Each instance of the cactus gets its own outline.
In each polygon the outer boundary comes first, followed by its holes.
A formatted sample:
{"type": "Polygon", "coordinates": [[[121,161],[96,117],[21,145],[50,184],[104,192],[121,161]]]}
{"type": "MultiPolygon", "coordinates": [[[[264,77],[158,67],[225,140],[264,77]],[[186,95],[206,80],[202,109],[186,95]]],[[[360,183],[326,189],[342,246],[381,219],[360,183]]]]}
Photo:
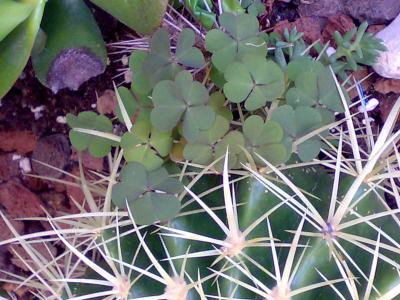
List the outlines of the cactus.
{"type": "MultiPolygon", "coordinates": [[[[131,214],[132,233],[122,238],[103,244],[106,261],[111,261],[132,271],[130,289],[127,297],[122,299],[138,299],[143,296],[153,299],[201,299],[202,292],[209,299],[356,299],[376,299],[400,282],[396,269],[399,267],[398,228],[395,215],[399,210],[390,211],[371,187],[366,184],[356,184],[357,178],[340,174],[334,177],[322,167],[306,167],[293,169],[282,173],[264,161],[280,179],[287,184],[276,183],[259,173],[250,171],[254,175],[240,180],[231,187],[226,162],[223,177],[223,189],[201,198],[189,190],[182,214],[167,224],[139,230],[131,214]],[[336,202],[343,202],[352,194],[351,205],[342,217],[340,207],[336,202]],[[132,256],[139,248],[136,261],[132,265],[132,256]],[[136,282],[140,272],[144,274],[136,282]]],[[[201,184],[212,184],[213,176],[205,176],[201,184]]],[[[106,240],[110,233],[104,233],[102,239],[106,240]]],[[[202,193],[201,186],[197,192],[202,193]]]]}
{"type": "MultiPolygon", "coordinates": [[[[222,177],[210,174],[211,165],[200,171],[179,195],[182,200],[182,211],[172,221],[145,226],[137,225],[129,206],[127,213],[121,212],[88,212],[63,218],[73,220],[77,228],[60,229],[60,218],[49,219],[54,231],[42,234],[56,236],[66,247],[66,252],[55,259],[68,255],[78,257],[77,263],[87,268],[86,272],[61,273],[62,279],[47,281],[48,286],[57,284],[58,297],[64,299],[277,299],[397,299],[400,280],[398,273],[400,263],[398,209],[389,210],[383,198],[383,192],[373,179],[366,178],[386,150],[391,151],[392,140],[399,137],[399,131],[391,135],[386,131],[390,124],[381,133],[362,172],[355,177],[352,163],[342,158],[344,142],[343,131],[339,136],[336,161],[326,160],[318,164],[305,165],[294,156],[282,171],[260,157],[266,167],[262,170],[254,170],[247,166],[243,172],[228,171],[228,152],[225,157],[222,177]],[[70,234],[83,223],[87,233],[94,233],[89,240],[70,234]],[[89,259],[90,250],[99,254],[97,259],[89,259]]],[[[40,266],[43,279],[55,263],[51,261],[40,266]]],[[[59,299],[51,293],[40,291],[46,296],[41,299],[59,299]]],[[[196,173],[195,168],[180,175],[196,173]]],[[[16,237],[20,241],[27,241],[29,237],[16,237]]],[[[399,99],[394,111],[400,107],[399,99]]],[[[104,205],[110,197],[106,194],[104,205]]],[[[118,170],[118,163],[111,169],[118,170]]],[[[382,178],[391,174],[381,173],[382,178]]],[[[29,243],[22,242],[25,247],[29,247],[29,243]]]]}

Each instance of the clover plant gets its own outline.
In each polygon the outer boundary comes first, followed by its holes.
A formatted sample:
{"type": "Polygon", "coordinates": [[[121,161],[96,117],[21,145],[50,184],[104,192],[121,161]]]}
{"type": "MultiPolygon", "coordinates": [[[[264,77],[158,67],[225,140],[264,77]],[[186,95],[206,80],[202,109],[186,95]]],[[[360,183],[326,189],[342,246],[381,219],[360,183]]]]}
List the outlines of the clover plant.
{"type": "Polygon", "coordinates": [[[124,151],[124,157],[127,162],[140,162],[149,170],[153,170],[162,166],[165,157],[169,154],[172,144],[171,132],[160,131],[152,127],[146,114],[144,114],[137,120],[133,129],[131,132],[126,132],[121,139],[121,146],[124,151]]]}
{"type": "Polygon", "coordinates": [[[154,108],[151,113],[151,122],[157,129],[162,131],[171,130],[182,121],[183,135],[187,140],[192,141],[196,140],[200,131],[209,129],[215,121],[215,112],[208,104],[209,95],[207,89],[199,82],[193,81],[191,74],[185,70],[176,75],[175,81],[162,81],[158,83],[153,92],[152,97],[154,108]]]}
{"type": "MultiPolygon", "coordinates": [[[[115,141],[98,136],[85,132],[75,130],[71,130],[69,135],[71,142],[78,151],[86,150],[90,151],[88,152],[95,157],[103,157],[111,151],[111,147],[116,145],[115,141]]],[[[112,123],[107,117],[103,115],[99,115],[93,112],[82,112],[77,116],[70,114],[67,115],[67,121],[69,125],[73,128],[77,128],[90,130],[94,130],[105,133],[112,133],[112,123]]]]}
{"type": "Polygon", "coordinates": [[[180,200],[174,195],[182,190],[182,185],[177,179],[171,178],[165,168],[159,168],[150,172],[142,165],[137,163],[130,163],[123,168],[120,175],[120,182],[113,187],[112,198],[115,205],[120,208],[125,208],[128,204],[135,218],[139,224],[151,224],[157,221],[165,221],[175,216],[180,211],[180,200]]]}
{"type": "MultiPolygon", "coordinates": [[[[330,126],[335,120],[335,114],[344,112],[343,102],[348,100],[346,90],[336,84],[333,65],[321,55],[312,58],[300,33],[295,29],[284,32],[283,37],[273,34],[267,35],[259,31],[259,23],[255,13],[249,11],[257,8],[257,1],[247,1],[241,12],[232,13],[229,9],[218,18],[219,26],[205,34],[204,45],[191,29],[186,28],[172,38],[165,28],[158,29],[151,38],[149,51],[132,51],[129,64],[132,74],[131,89],[119,88],[117,92],[120,99],[116,115],[119,121],[126,126],[127,132],[117,135],[112,133],[111,123],[107,118],[90,113],[81,114],[77,117],[69,116],[68,121],[72,128],[70,141],[80,150],[88,148],[90,152],[98,156],[105,156],[112,146],[119,145],[123,151],[128,171],[121,173],[121,183],[117,184],[113,193],[113,200],[117,206],[124,207],[125,198],[136,207],[136,211],[149,209],[142,222],[167,219],[166,215],[153,215],[150,211],[152,206],[155,213],[164,205],[160,199],[164,195],[174,208],[180,210],[170,194],[177,190],[165,190],[166,195],[158,193],[159,188],[145,188],[150,185],[146,180],[162,181],[168,177],[166,171],[161,171],[166,161],[171,160],[178,163],[187,162],[190,167],[207,166],[213,164],[212,169],[220,173],[223,167],[220,159],[229,150],[228,168],[239,169],[246,163],[255,168],[263,166],[263,158],[274,165],[285,164],[294,152],[302,161],[309,161],[318,156],[330,126]],[[90,133],[94,134],[91,140],[87,137],[90,133]],[[341,88],[344,98],[338,93],[341,88]],[[99,149],[102,140],[105,146],[99,149]]],[[[362,41],[355,41],[358,46],[362,41]]]]}
{"type": "Polygon", "coordinates": [[[265,57],[266,53],[266,44],[261,34],[258,30],[259,26],[257,18],[251,15],[243,14],[235,15],[231,13],[224,13],[219,19],[221,27],[225,29],[225,31],[218,29],[213,29],[207,33],[205,44],[208,51],[212,53],[212,62],[215,67],[222,72],[232,63],[236,61],[240,61],[245,55],[252,55],[265,57]]]}

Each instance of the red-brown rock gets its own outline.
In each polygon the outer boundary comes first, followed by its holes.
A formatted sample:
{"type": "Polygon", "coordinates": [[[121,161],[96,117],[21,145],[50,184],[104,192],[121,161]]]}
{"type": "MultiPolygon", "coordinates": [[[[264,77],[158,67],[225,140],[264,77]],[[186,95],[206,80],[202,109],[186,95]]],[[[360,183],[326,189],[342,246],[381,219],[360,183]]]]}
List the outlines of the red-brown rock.
{"type": "Polygon", "coordinates": [[[30,131],[2,131],[0,134],[0,149],[7,152],[15,151],[20,154],[25,154],[33,151],[35,147],[37,139],[36,135],[30,131]]]}
{"type": "Polygon", "coordinates": [[[63,176],[62,172],[57,170],[62,170],[66,167],[69,162],[70,157],[71,149],[68,139],[65,135],[61,134],[55,134],[43,137],[38,141],[36,146],[32,154],[32,168],[38,175],[55,178],[59,178],[63,176]],[[48,167],[47,165],[54,167],[55,168],[48,167]]]}
{"type": "MultiPolygon", "coordinates": [[[[16,266],[20,268],[25,271],[29,271],[29,269],[26,265],[16,254],[16,253],[25,260],[29,264],[30,261],[32,261],[31,257],[21,245],[11,245],[8,247],[13,256],[10,261],[16,266]]],[[[57,252],[56,248],[52,245],[48,243],[46,245],[42,243],[33,243],[35,244],[30,244],[32,248],[33,248],[49,261],[50,261],[56,256],[57,252]]],[[[33,268],[37,270],[38,266],[34,267],[36,265],[34,264],[33,263],[33,268]]]]}
{"type": "MultiPolygon", "coordinates": [[[[98,158],[94,157],[87,151],[81,151],[80,153],[82,160],[82,162],[83,166],[87,168],[92,170],[101,171],[104,169],[103,162],[103,158],[98,158]]],[[[74,148],[73,150],[71,158],[71,159],[77,162],[79,161],[78,153],[74,148]]]]}
{"type": "MultiPolygon", "coordinates": [[[[373,77],[369,76],[368,78],[369,73],[367,69],[361,69],[359,70],[352,73],[352,74],[357,81],[362,83],[361,84],[361,85],[364,91],[368,91],[373,83],[373,77]]],[[[351,99],[358,97],[358,92],[356,87],[355,87],[350,90],[349,91],[349,95],[351,99]]]]}
{"type": "Polygon", "coordinates": [[[115,111],[117,100],[115,92],[112,90],[108,89],[103,92],[103,93],[97,100],[97,111],[101,114],[115,114],[115,111]]]}
{"type": "MultiPolygon", "coordinates": [[[[80,211],[74,202],[77,202],[80,206],[81,204],[82,206],[85,201],[85,196],[80,186],[76,186],[68,184],[66,184],[66,190],[68,201],[69,199],[70,209],[71,213],[79,213],[80,211]]],[[[74,168],[71,172],[73,175],[80,176],[79,169],[80,168],[74,168]]],[[[74,183],[78,183],[72,179],[69,176],[65,179],[74,183]]],[[[88,208],[87,206],[84,207],[88,208]]]]}
{"type": "Polygon", "coordinates": [[[375,35],[377,33],[382,30],[387,26],[382,24],[378,24],[376,25],[372,25],[368,26],[367,31],[368,32],[375,35]]]}
{"type": "Polygon", "coordinates": [[[6,154],[0,155],[0,181],[6,181],[10,179],[15,176],[19,176],[19,167],[18,160],[13,160],[13,154],[9,153],[11,154],[6,154]]]}
{"type": "Polygon", "coordinates": [[[17,181],[11,180],[6,183],[0,185],[0,204],[5,207],[6,211],[12,218],[33,217],[43,216],[44,213],[41,207],[43,204],[39,197],[37,196],[17,181]]]}
{"type": "Polygon", "coordinates": [[[383,94],[387,94],[391,92],[398,94],[400,94],[400,80],[398,79],[384,79],[382,78],[378,80],[377,81],[374,85],[375,90],[383,94]]]}
{"type": "Polygon", "coordinates": [[[331,45],[335,46],[333,35],[335,31],[337,31],[343,35],[350,30],[355,27],[355,25],[353,21],[350,17],[345,15],[340,14],[338,15],[332,16],[328,18],[327,22],[323,31],[322,34],[324,41],[324,42],[331,41],[331,45]]]}
{"type": "Polygon", "coordinates": [[[296,27],[298,32],[305,32],[303,37],[306,42],[310,44],[321,38],[321,34],[322,26],[320,21],[318,18],[308,17],[298,19],[293,22],[289,22],[286,20],[280,22],[276,24],[273,31],[282,34],[286,27],[289,31],[295,27],[296,27]]]}
{"type": "MultiPolygon", "coordinates": [[[[10,239],[14,237],[14,235],[9,228],[2,217],[0,217],[0,229],[1,227],[0,234],[0,241],[2,241],[10,239]]],[[[24,230],[24,226],[23,222],[17,220],[13,220],[9,215],[5,214],[5,216],[9,222],[10,222],[14,229],[18,234],[22,234],[24,230]]]]}

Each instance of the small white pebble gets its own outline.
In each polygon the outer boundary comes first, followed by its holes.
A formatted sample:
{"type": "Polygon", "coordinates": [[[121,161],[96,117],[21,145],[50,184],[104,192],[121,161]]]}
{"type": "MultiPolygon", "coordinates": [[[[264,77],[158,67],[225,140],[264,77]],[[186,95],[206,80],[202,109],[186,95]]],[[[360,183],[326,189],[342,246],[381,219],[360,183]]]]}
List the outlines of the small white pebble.
{"type": "Polygon", "coordinates": [[[67,119],[66,116],[57,116],[56,121],[56,122],[61,124],[65,124],[67,123],[67,119]]]}
{"type": "Polygon", "coordinates": [[[24,173],[30,173],[32,170],[30,160],[29,158],[24,158],[20,159],[19,163],[19,167],[22,171],[24,173]]]}
{"type": "Polygon", "coordinates": [[[329,57],[334,54],[336,53],[336,49],[332,47],[328,47],[326,50],[326,53],[328,56],[329,57]]]}
{"type": "Polygon", "coordinates": [[[21,159],[21,155],[15,154],[13,154],[12,159],[13,161],[21,159]]]}
{"type": "Polygon", "coordinates": [[[46,107],[43,105],[36,107],[31,107],[30,109],[33,114],[34,112],[34,116],[35,120],[37,120],[43,116],[42,112],[44,111],[46,107]]]}
{"type": "MultiPolygon", "coordinates": [[[[365,108],[365,109],[367,112],[372,111],[379,105],[379,100],[375,99],[377,98],[372,98],[366,103],[365,108]]],[[[364,112],[364,109],[362,105],[358,107],[358,111],[360,112],[364,112]]]]}
{"type": "MultiPolygon", "coordinates": [[[[368,119],[369,123],[373,122],[376,120],[374,118],[370,117],[368,119]]],[[[365,119],[363,119],[362,122],[365,126],[366,124],[367,123],[365,119]]]]}
{"type": "Polygon", "coordinates": [[[124,65],[128,65],[129,61],[129,60],[128,56],[124,55],[123,55],[121,59],[122,64],[124,65]]]}

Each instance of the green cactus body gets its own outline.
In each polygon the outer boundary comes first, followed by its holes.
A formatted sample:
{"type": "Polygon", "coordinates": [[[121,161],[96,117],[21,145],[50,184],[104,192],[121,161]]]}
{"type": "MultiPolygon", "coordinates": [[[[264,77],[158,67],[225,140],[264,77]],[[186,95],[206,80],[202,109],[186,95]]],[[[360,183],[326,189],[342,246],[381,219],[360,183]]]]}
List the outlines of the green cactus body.
{"type": "MultiPolygon", "coordinates": [[[[201,285],[205,295],[210,295],[240,299],[258,299],[265,294],[265,299],[339,299],[338,292],[346,299],[353,298],[341,273],[338,265],[352,273],[353,279],[357,278],[356,292],[361,297],[367,288],[369,274],[374,257],[375,246],[367,243],[378,239],[377,227],[384,233],[380,236],[381,247],[372,291],[369,300],[379,297],[375,289],[382,294],[399,282],[396,267],[400,261],[394,245],[399,242],[396,238],[396,225],[393,216],[388,215],[350,226],[346,229],[323,233],[315,228],[309,221],[305,220],[295,254],[287,290],[282,294],[278,294],[281,287],[276,273],[272,251],[271,240],[264,239],[254,247],[242,244],[256,238],[271,238],[268,227],[271,226],[281,278],[285,276],[284,271],[290,253],[296,230],[303,217],[288,200],[284,203],[271,191],[267,191],[264,185],[255,179],[247,178],[234,184],[237,203],[237,216],[240,233],[246,233],[246,229],[252,227],[250,233],[234,247],[229,248],[212,241],[202,241],[182,238],[178,231],[195,234],[219,241],[232,241],[207,211],[200,209],[197,199],[185,207],[185,201],[192,201],[189,195],[183,201],[184,208],[180,215],[167,224],[162,224],[160,232],[147,228],[146,243],[150,250],[170,276],[174,276],[166,257],[172,257],[171,261],[179,274],[184,266],[187,292],[182,294],[182,299],[201,299],[196,288],[189,284],[207,278],[201,285]],[[245,275],[243,270],[247,270],[259,282],[269,288],[268,292],[256,292],[256,281],[245,275]],[[355,245],[341,238],[337,232],[349,234],[360,238],[355,245]],[[320,283],[321,287],[297,294],[296,290],[320,283]],[[158,234],[162,234],[169,255],[164,252],[158,234]],[[325,284],[322,275],[328,280],[337,280],[332,286],[325,284]],[[209,255],[194,256],[192,254],[207,250],[209,255]],[[332,242],[335,250],[329,246],[330,238],[337,241],[332,242]],[[223,252],[227,257],[217,259],[223,252]],[[392,242],[388,240],[388,236],[395,238],[392,242]],[[212,256],[211,251],[218,249],[212,256]],[[271,210],[270,215],[264,215],[271,210]],[[253,223],[258,220],[256,227],[253,223]]],[[[332,190],[332,175],[317,166],[286,171],[285,175],[300,188],[323,218],[327,218],[332,190]]],[[[357,215],[368,216],[378,213],[388,211],[378,194],[368,190],[368,185],[362,184],[352,201],[362,200],[353,207],[354,212],[346,214],[340,224],[359,219],[357,215]]],[[[163,299],[171,300],[166,285],[144,275],[132,285],[128,299],[161,295],[165,292],[163,299]]],[[[123,262],[145,269],[152,264],[143,250],[137,255],[137,260],[132,263],[132,255],[140,244],[134,232],[120,239],[123,262]]],[[[222,223],[229,224],[227,213],[228,209],[221,189],[200,198],[203,204],[212,209],[222,223]]],[[[220,184],[222,178],[207,174],[191,190],[197,195],[220,184]]],[[[353,182],[353,177],[341,176],[337,199],[341,200],[353,182]]],[[[119,257],[115,239],[109,247],[111,257],[119,257]]],[[[289,187],[275,180],[273,181],[289,195],[294,194],[289,187]]],[[[137,276],[139,272],[132,272],[132,276],[137,276]]],[[[155,273],[153,266],[148,270],[155,273]]]]}

